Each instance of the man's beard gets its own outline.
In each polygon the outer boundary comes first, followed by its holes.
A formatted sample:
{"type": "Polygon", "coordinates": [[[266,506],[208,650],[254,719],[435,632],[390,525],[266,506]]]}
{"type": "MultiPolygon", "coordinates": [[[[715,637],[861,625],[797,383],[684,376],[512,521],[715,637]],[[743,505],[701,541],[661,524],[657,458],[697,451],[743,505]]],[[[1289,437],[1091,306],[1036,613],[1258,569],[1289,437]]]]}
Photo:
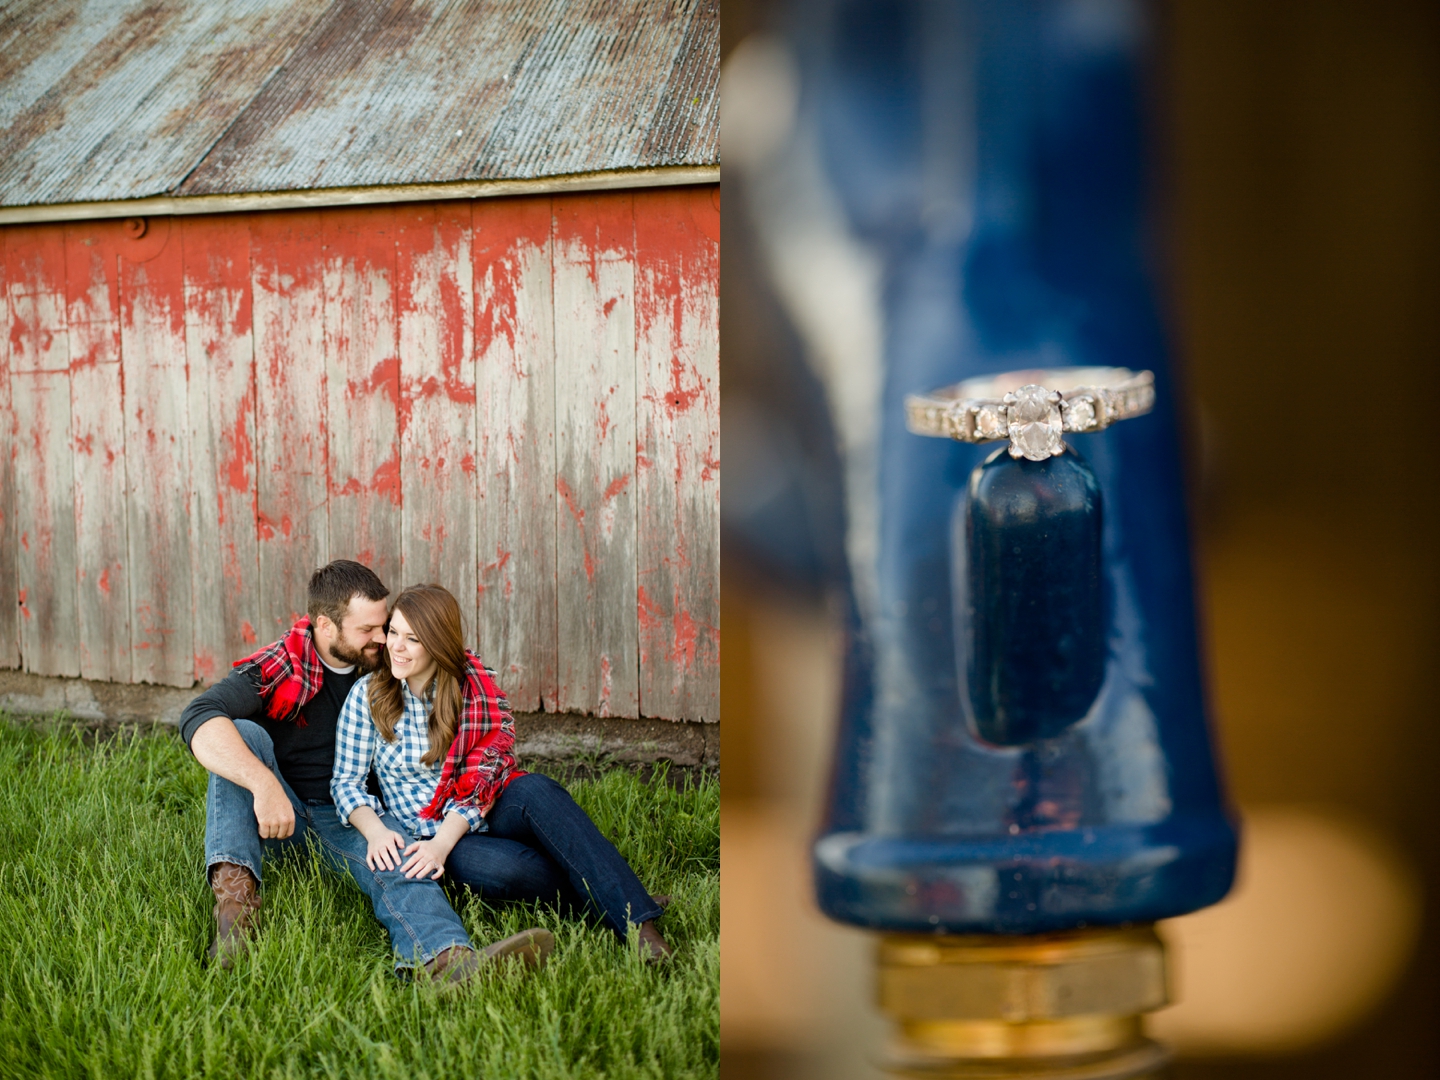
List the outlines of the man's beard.
{"type": "Polygon", "coordinates": [[[351,650],[342,640],[337,640],[331,645],[330,650],[334,657],[344,663],[356,665],[361,673],[367,673],[378,668],[383,650],[377,647],[372,654],[365,649],[351,650]]]}

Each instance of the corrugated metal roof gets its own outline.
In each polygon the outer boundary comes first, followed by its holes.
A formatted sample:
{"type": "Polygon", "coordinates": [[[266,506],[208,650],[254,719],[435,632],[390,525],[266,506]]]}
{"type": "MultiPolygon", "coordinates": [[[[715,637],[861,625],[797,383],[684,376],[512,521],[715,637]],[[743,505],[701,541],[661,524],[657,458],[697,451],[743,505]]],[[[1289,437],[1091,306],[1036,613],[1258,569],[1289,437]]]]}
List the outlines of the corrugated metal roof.
{"type": "Polygon", "coordinates": [[[103,201],[171,194],[181,196],[543,177],[627,169],[716,165],[718,161],[718,0],[123,0],[8,0],[0,8],[0,207],[103,201]]]}

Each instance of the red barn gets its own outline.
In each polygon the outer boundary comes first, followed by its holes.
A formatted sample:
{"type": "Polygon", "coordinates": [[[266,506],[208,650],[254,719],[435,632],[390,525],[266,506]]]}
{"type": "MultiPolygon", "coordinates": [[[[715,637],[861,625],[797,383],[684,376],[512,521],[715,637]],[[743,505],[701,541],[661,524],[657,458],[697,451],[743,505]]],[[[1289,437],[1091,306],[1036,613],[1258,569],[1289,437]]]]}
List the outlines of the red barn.
{"type": "Polygon", "coordinates": [[[718,17],[714,0],[428,2],[19,0],[0,15],[0,666],[43,675],[188,687],[220,677],[233,659],[276,637],[303,607],[308,572],[334,556],[361,558],[392,586],[438,580],[461,597],[479,653],[495,666],[516,710],[713,721],[719,720],[718,17]]]}

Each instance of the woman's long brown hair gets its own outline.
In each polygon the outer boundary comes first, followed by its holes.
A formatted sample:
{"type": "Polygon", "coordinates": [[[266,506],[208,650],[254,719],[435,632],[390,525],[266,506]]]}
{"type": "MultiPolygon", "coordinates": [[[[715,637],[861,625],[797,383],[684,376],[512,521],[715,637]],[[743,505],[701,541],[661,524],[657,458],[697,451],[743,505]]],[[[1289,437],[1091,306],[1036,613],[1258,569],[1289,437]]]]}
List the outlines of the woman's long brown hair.
{"type": "MultiPolygon", "coordinates": [[[[462,688],[466,667],[462,620],[458,602],[448,590],[437,584],[409,586],[397,596],[392,611],[401,613],[424,648],[437,664],[436,674],[426,693],[433,705],[428,724],[429,749],[421,760],[428,765],[442,760],[455,738],[462,704],[462,688]]],[[[394,726],[404,710],[400,682],[392,674],[387,646],[382,652],[381,663],[371,677],[368,696],[372,717],[377,729],[386,742],[394,742],[394,726]]]]}

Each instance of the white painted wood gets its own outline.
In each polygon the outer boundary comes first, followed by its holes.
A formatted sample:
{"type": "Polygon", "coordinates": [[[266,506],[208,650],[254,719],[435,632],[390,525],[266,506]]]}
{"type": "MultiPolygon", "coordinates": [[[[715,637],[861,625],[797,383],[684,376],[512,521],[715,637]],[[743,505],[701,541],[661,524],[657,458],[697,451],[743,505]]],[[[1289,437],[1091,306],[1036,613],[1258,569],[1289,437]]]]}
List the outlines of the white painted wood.
{"type": "Polygon", "coordinates": [[[11,392],[11,367],[10,354],[11,320],[8,282],[11,277],[5,250],[5,230],[0,230],[0,668],[17,668],[21,664],[18,588],[16,509],[15,493],[16,479],[15,462],[17,427],[11,392]]]}
{"type": "Polygon", "coordinates": [[[457,596],[468,640],[473,640],[477,607],[476,597],[475,434],[474,296],[469,203],[397,208],[397,305],[402,407],[401,476],[404,505],[402,528],[402,585],[437,582],[457,596]]]}
{"type": "Polygon", "coordinates": [[[196,679],[207,684],[226,676],[235,660],[254,651],[259,642],[260,600],[255,501],[257,496],[254,362],[248,230],[231,218],[198,218],[181,221],[184,255],[185,344],[189,370],[188,406],[191,435],[191,527],[196,679]]]}
{"type": "Polygon", "coordinates": [[[120,259],[121,349],[124,389],[127,515],[131,609],[132,680],[188,687],[195,681],[193,568],[190,544],[191,436],[187,389],[181,230],[163,219],[150,225],[150,230],[132,252],[122,247],[120,259]]]}
{"type": "Polygon", "coordinates": [[[67,318],[71,361],[72,439],[74,472],[78,638],[81,675],[86,678],[129,682],[132,674],[124,411],[118,297],[118,223],[73,224],[64,229],[67,288],[67,318]]]}
{"type": "Polygon", "coordinates": [[[38,228],[12,231],[7,240],[11,400],[15,422],[14,468],[15,488],[17,603],[21,657],[24,669],[38,674],[74,676],[80,674],[76,578],[69,344],[65,321],[63,237],[59,230],[38,228]]]}
{"type": "Polygon", "coordinates": [[[637,488],[639,531],[640,714],[679,720],[718,720],[720,647],[719,544],[720,476],[718,288],[718,212],[709,189],[680,189],[647,199],[636,211],[636,359],[640,389],[637,416],[637,488]]]}
{"type": "Polygon", "coordinates": [[[391,590],[398,590],[401,574],[400,379],[394,287],[396,253],[394,212],[384,206],[361,210],[333,209],[322,218],[325,243],[325,332],[328,456],[330,472],[329,545],[331,558],[353,558],[372,568],[391,590]]]}
{"type": "Polygon", "coordinates": [[[632,198],[627,192],[555,200],[554,214],[557,491],[557,597],[559,648],[559,708],[610,716],[638,716],[638,629],[636,609],[636,576],[634,283],[632,198]]]}
{"type": "Polygon", "coordinates": [[[307,583],[314,570],[329,561],[326,411],[322,263],[318,257],[322,235],[320,214],[312,212],[258,214],[250,218],[253,321],[255,339],[259,581],[262,644],[278,639],[307,608],[307,583]]]}
{"type": "Polygon", "coordinates": [[[513,709],[529,711],[557,709],[555,359],[550,198],[539,197],[476,204],[473,210],[475,269],[478,428],[476,438],[479,572],[478,653],[493,667],[513,709]]]}

